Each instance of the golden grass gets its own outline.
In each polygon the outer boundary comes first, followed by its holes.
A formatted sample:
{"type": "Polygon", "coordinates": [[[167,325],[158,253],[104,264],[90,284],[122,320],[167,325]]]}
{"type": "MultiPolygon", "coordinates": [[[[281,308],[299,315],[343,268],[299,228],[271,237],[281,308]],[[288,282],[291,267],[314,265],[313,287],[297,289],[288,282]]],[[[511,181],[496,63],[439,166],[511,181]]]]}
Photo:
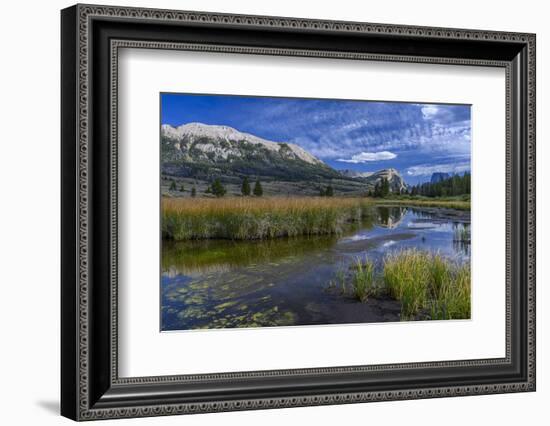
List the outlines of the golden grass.
{"type": "Polygon", "coordinates": [[[222,198],[162,198],[162,226],[163,238],[178,240],[219,238],[237,240],[260,239],[306,235],[337,235],[342,233],[346,224],[358,222],[372,216],[372,207],[376,205],[404,205],[466,209],[470,207],[469,201],[446,200],[385,199],[340,197],[226,197],[222,198]]]}
{"type": "Polygon", "coordinates": [[[370,199],[330,197],[229,197],[218,199],[163,198],[162,203],[162,223],[163,237],[176,240],[217,238],[241,240],[299,236],[300,235],[323,235],[340,234],[347,223],[357,222],[368,216],[372,209],[373,203],[370,199]]]}
{"type": "Polygon", "coordinates": [[[287,211],[308,210],[312,209],[345,207],[354,206],[367,202],[372,204],[374,200],[370,198],[332,197],[226,197],[224,198],[163,198],[162,203],[163,210],[170,211],[179,211],[189,213],[210,213],[214,211],[231,212],[244,212],[287,211]]]}

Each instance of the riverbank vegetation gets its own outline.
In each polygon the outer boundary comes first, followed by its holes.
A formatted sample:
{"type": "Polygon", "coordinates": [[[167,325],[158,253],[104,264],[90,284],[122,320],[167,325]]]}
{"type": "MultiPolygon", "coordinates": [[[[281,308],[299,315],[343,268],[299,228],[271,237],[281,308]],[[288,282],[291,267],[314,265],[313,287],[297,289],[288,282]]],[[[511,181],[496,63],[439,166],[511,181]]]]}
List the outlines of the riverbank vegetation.
{"type": "Polygon", "coordinates": [[[163,238],[175,240],[206,239],[219,239],[248,240],[315,235],[340,235],[346,225],[364,220],[372,213],[373,204],[369,199],[325,197],[273,197],[267,198],[233,197],[216,199],[196,199],[191,202],[185,199],[167,198],[162,199],[162,232],[163,238]]]}
{"type": "Polygon", "coordinates": [[[377,205],[394,206],[410,206],[434,208],[445,208],[461,210],[470,210],[471,207],[470,196],[454,196],[431,198],[422,196],[400,195],[396,195],[385,198],[373,199],[373,200],[377,205]]]}
{"type": "Polygon", "coordinates": [[[470,285],[471,277],[469,264],[465,265],[458,265],[436,254],[412,249],[388,255],[385,260],[383,277],[385,286],[391,296],[402,303],[402,319],[411,319],[424,312],[428,312],[431,319],[461,319],[470,318],[470,285]]]}
{"type": "Polygon", "coordinates": [[[453,235],[453,241],[455,242],[466,243],[470,243],[471,241],[471,231],[469,226],[465,226],[464,224],[459,224],[454,228],[453,235]]]}
{"type": "Polygon", "coordinates": [[[211,239],[250,240],[286,237],[321,235],[340,235],[347,225],[368,219],[373,214],[372,207],[376,205],[401,206],[440,207],[467,210],[470,206],[469,202],[453,199],[434,200],[397,198],[385,199],[334,197],[245,197],[199,198],[191,199],[166,197],[162,199],[162,238],[174,240],[211,239]]]}
{"type": "MultiPolygon", "coordinates": [[[[359,259],[350,267],[351,275],[350,279],[354,297],[362,302],[367,302],[369,298],[379,296],[385,293],[401,303],[401,320],[428,319],[444,320],[449,319],[469,319],[471,314],[471,276],[469,264],[458,264],[439,255],[414,249],[410,249],[392,253],[384,258],[378,274],[375,273],[375,264],[369,259],[359,259]]],[[[341,287],[346,289],[345,278],[339,277],[338,281],[344,281],[341,287]]]]}

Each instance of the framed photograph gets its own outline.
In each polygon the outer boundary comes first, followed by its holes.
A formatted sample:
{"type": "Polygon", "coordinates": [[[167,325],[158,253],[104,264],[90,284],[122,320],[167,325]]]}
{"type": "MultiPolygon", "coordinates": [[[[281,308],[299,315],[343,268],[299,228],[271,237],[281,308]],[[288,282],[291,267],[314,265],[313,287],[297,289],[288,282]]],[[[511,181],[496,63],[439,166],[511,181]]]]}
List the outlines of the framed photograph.
{"type": "Polygon", "coordinates": [[[61,11],[62,41],[62,340],[61,413],[74,420],[86,420],[529,391],[535,391],[535,35],[502,32],[115,7],[77,5],[61,11]]]}

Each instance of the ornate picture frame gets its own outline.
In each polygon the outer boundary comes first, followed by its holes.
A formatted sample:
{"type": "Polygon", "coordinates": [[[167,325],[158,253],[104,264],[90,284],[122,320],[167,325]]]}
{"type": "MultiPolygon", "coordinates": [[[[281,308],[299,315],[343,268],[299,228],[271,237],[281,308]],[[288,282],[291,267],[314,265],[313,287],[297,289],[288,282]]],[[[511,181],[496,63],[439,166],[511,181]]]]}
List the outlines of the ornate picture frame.
{"type": "Polygon", "coordinates": [[[62,195],[61,370],[61,414],[74,420],[86,420],[364,402],[535,391],[535,35],[518,33],[223,14],[89,5],[77,5],[61,11],[62,87],[61,157],[62,163],[62,195]],[[371,365],[331,366],[317,368],[142,377],[118,377],[118,241],[117,128],[118,50],[129,47],[139,49],[181,50],[359,60],[498,67],[506,71],[506,340],[504,358],[371,365]]]}

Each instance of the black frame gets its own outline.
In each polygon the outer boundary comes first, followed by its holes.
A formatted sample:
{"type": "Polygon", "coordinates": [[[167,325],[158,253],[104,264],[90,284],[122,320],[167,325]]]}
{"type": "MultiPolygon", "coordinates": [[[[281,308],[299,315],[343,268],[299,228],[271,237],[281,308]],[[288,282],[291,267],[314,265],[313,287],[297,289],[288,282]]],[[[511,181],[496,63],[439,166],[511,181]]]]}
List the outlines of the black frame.
{"type": "Polygon", "coordinates": [[[528,34],[235,15],[82,5],[76,5],[61,12],[62,84],[61,148],[62,177],[61,390],[61,414],[75,420],[80,420],[298,406],[525,391],[535,391],[535,35],[528,34]],[[507,77],[507,339],[506,358],[372,366],[349,366],[314,369],[212,374],[207,375],[119,378],[117,366],[117,296],[116,277],[117,239],[116,98],[118,49],[125,47],[227,51],[231,53],[331,57],[354,60],[374,60],[492,66],[505,68],[507,77]]]}

